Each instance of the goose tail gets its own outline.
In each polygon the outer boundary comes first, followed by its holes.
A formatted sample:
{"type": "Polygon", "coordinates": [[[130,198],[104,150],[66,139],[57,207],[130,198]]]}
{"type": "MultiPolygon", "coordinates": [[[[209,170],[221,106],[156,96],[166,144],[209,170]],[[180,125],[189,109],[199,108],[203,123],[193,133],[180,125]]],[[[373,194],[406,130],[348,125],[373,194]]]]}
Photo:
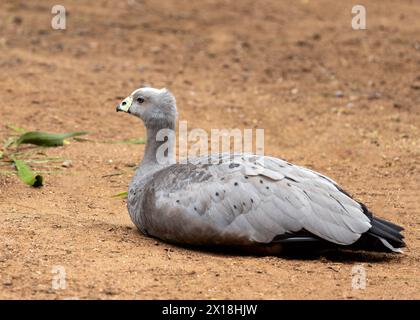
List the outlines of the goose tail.
{"type": "Polygon", "coordinates": [[[363,212],[368,216],[371,221],[372,227],[364,234],[361,237],[355,244],[360,246],[367,250],[373,251],[386,252],[402,253],[401,248],[405,247],[404,236],[401,232],[405,229],[398,225],[383,219],[377,217],[373,215],[373,213],[368,210],[365,205],[362,204],[363,212]]]}

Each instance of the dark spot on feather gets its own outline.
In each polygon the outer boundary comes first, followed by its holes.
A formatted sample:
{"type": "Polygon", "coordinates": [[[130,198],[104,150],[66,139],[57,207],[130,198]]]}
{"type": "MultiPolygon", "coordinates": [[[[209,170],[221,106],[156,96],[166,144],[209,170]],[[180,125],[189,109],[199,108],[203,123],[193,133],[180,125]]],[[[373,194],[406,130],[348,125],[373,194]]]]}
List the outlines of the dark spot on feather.
{"type": "Polygon", "coordinates": [[[291,184],[289,183],[287,183],[287,186],[291,187],[291,184]]]}
{"type": "Polygon", "coordinates": [[[177,203],[180,203],[180,200],[176,200],[177,203]]]}
{"type": "Polygon", "coordinates": [[[194,206],[194,210],[197,211],[197,208],[195,207],[194,206]]]}
{"type": "Polygon", "coordinates": [[[236,182],[233,184],[236,186],[238,186],[238,183],[236,182]]]}
{"type": "Polygon", "coordinates": [[[248,179],[248,176],[245,176],[245,179],[248,179]]]}
{"type": "Polygon", "coordinates": [[[224,177],[223,177],[219,180],[223,181],[224,179],[224,177]]]}
{"type": "Polygon", "coordinates": [[[241,203],[244,205],[242,206],[246,206],[245,202],[241,203]]]}
{"type": "Polygon", "coordinates": [[[231,163],[229,166],[230,169],[232,169],[239,166],[239,164],[235,163],[231,163]]]}
{"type": "Polygon", "coordinates": [[[263,184],[263,180],[260,180],[260,183],[263,184]]]}
{"type": "Polygon", "coordinates": [[[286,176],[285,177],[285,178],[296,183],[299,182],[294,179],[290,177],[286,176]]]}
{"type": "Polygon", "coordinates": [[[254,201],[251,197],[251,200],[250,198],[252,204],[254,201]]]}
{"type": "Polygon", "coordinates": [[[269,188],[267,185],[266,189],[268,190],[269,188]]]}
{"type": "Polygon", "coordinates": [[[217,196],[219,196],[219,193],[217,192],[214,194],[217,196]]]}
{"type": "Polygon", "coordinates": [[[237,207],[238,206],[234,205],[234,209],[237,209],[237,207]]]}

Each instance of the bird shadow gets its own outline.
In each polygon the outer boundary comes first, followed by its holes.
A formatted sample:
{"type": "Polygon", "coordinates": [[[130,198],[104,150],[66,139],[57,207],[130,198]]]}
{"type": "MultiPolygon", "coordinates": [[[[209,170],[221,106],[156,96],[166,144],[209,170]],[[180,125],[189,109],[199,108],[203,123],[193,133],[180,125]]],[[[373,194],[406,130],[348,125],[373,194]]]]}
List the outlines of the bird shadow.
{"type": "Polygon", "coordinates": [[[364,251],[355,251],[339,249],[330,249],[328,250],[322,250],[313,252],[291,253],[286,252],[280,257],[290,260],[324,260],[332,262],[349,263],[361,262],[372,263],[380,263],[384,262],[397,261],[401,259],[401,255],[396,254],[392,253],[372,252],[364,251]]]}
{"type": "Polygon", "coordinates": [[[151,240],[161,242],[171,246],[202,253],[203,254],[210,254],[219,256],[262,257],[276,257],[288,260],[313,261],[317,260],[344,263],[370,263],[397,262],[404,258],[404,255],[393,253],[376,252],[351,249],[345,249],[333,246],[317,245],[308,245],[304,246],[298,245],[283,246],[280,250],[269,250],[273,248],[265,246],[240,247],[236,246],[196,246],[184,244],[178,244],[166,242],[156,238],[144,236],[134,228],[128,228],[120,228],[124,233],[128,231],[134,237],[144,237],[145,240],[151,240]]]}
{"type": "Polygon", "coordinates": [[[264,250],[253,250],[253,248],[221,247],[200,247],[184,245],[176,245],[179,247],[190,250],[198,251],[207,254],[213,254],[223,256],[243,256],[265,257],[269,256],[289,260],[311,261],[318,260],[322,260],[331,262],[350,263],[360,262],[373,263],[379,263],[395,261],[399,261],[403,258],[402,254],[379,252],[374,252],[359,250],[355,250],[336,248],[299,248],[298,250],[290,248],[285,248],[280,252],[271,253],[264,250]]]}

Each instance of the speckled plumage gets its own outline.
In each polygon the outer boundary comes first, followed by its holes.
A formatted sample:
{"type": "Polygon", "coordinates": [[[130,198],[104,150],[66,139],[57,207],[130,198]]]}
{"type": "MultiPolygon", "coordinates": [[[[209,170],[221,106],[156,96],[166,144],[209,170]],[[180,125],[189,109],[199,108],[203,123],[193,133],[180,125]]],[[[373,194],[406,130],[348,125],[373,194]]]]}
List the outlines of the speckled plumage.
{"type": "MultiPolygon", "coordinates": [[[[134,105],[131,113],[140,114],[148,130],[148,143],[145,156],[130,184],[128,199],[128,210],[133,223],[145,234],[170,242],[193,245],[218,246],[259,246],[297,242],[325,242],[348,247],[362,241],[365,249],[378,250],[379,242],[379,250],[399,252],[399,248],[404,246],[401,227],[373,216],[364,205],[356,201],[339,187],[333,180],[313,171],[276,158],[249,154],[235,155],[217,154],[191,160],[186,164],[173,164],[163,165],[158,163],[154,153],[158,146],[155,137],[157,130],[162,128],[162,123],[176,123],[172,118],[162,122],[162,115],[176,116],[175,99],[168,99],[169,91],[153,91],[153,104],[147,107],[134,105]],[[143,117],[147,111],[139,108],[154,108],[154,116],[159,119],[159,124],[143,117]],[[159,95],[165,95],[165,109],[159,109],[159,95]],[[168,111],[167,101],[173,101],[173,110],[168,111]]],[[[139,92],[144,95],[140,89],[133,93],[133,100],[139,92]]]]}

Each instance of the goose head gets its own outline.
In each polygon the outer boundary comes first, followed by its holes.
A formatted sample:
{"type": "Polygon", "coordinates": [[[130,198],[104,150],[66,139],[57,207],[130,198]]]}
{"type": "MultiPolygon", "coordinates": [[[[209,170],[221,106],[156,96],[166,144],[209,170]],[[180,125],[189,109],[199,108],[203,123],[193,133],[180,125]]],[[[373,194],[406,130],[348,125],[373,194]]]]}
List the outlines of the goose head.
{"type": "Polygon", "coordinates": [[[156,128],[174,128],[177,115],[176,102],[175,98],[170,91],[165,88],[159,89],[146,87],[144,88],[140,88],[134,91],[117,106],[116,111],[119,112],[125,112],[140,118],[144,123],[147,128],[155,127],[156,128]]]}

